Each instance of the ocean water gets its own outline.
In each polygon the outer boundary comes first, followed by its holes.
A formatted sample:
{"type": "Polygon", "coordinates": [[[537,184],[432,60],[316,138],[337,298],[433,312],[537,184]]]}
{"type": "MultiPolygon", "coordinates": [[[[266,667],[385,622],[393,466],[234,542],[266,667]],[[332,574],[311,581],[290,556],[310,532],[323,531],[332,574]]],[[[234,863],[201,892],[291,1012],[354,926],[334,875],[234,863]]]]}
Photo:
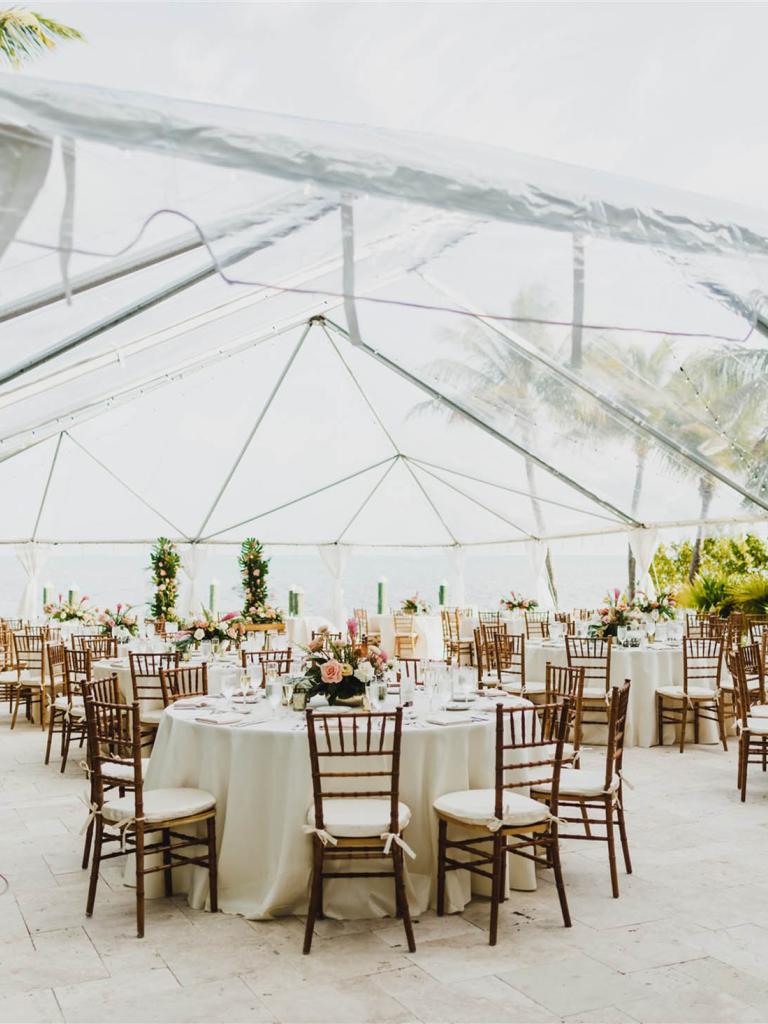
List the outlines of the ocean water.
{"type": "MultiPolygon", "coordinates": [[[[41,582],[52,582],[55,593],[65,593],[73,583],[100,609],[121,601],[138,607],[150,601],[149,548],[137,545],[116,548],[64,547],[52,548],[41,582]]],[[[389,604],[394,607],[416,591],[433,606],[437,605],[439,583],[445,579],[449,583],[448,603],[452,603],[452,568],[449,554],[437,551],[377,552],[353,551],[345,573],[344,590],[346,607],[375,607],[377,579],[387,577],[389,604]]],[[[612,586],[626,587],[626,541],[620,537],[590,538],[588,545],[570,545],[566,551],[553,546],[552,555],[561,608],[595,606],[612,586]]],[[[465,603],[495,609],[502,594],[511,590],[530,594],[528,567],[523,554],[471,548],[465,552],[465,603]]],[[[332,601],[332,579],[317,551],[276,548],[271,551],[270,590],[279,606],[286,607],[288,588],[295,586],[305,589],[305,614],[328,615],[332,601]]],[[[239,610],[241,603],[236,547],[212,549],[201,573],[207,599],[209,581],[218,579],[219,611],[239,610]]],[[[0,615],[15,616],[26,578],[12,547],[0,551],[0,615]]]]}

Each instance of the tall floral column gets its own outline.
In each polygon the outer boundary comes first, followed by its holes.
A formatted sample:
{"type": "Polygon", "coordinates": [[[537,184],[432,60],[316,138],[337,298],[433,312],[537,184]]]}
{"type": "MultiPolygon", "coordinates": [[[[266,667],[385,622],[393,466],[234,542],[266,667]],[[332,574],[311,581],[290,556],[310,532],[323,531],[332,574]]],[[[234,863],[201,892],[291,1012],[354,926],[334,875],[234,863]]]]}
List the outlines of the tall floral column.
{"type": "Polygon", "coordinates": [[[262,544],[254,538],[247,538],[242,544],[239,558],[244,598],[242,617],[247,622],[256,624],[282,621],[282,613],[268,602],[268,587],[269,559],[264,557],[262,544]]]}
{"type": "Polygon", "coordinates": [[[175,544],[165,537],[159,537],[152,550],[150,557],[153,578],[154,594],[151,607],[152,615],[155,619],[170,620],[175,619],[178,596],[177,574],[181,563],[181,559],[175,544]]]}

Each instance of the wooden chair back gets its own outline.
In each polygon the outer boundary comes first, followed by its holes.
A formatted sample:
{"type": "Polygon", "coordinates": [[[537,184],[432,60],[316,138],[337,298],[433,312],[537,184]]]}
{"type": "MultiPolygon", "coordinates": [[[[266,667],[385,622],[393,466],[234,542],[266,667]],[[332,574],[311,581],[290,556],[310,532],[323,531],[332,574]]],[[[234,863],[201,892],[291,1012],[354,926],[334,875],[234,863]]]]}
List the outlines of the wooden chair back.
{"type": "Polygon", "coordinates": [[[510,634],[505,631],[494,633],[494,662],[499,683],[508,682],[524,690],[525,684],[525,636],[521,634],[510,634]]]}
{"type": "Polygon", "coordinates": [[[610,678],[612,643],[612,638],[586,638],[566,636],[565,641],[568,668],[584,668],[584,686],[588,688],[602,688],[608,695],[610,688],[610,678]]]}
{"type": "Polygon", "coordinates": [[[105,790],[111,784],[105,780],[104,765],[130,765],[134,768],[132,785],[135,803],[135,819],[143,818],[143,792],[140,712],[138,703],[106,702],[94,699],[93,684],[85,689],[84,699],[91,787],[91,804],[97,808],[103,807],[105,790]]]}
{"type": "Polygon", "coordinates": [[[190,666],[185,665],[170,669],[161,668],[159,674],[164,706],[167,707],[177,700],[189,697],[208,696],[208,667],[206,662],[198,665],[190,666]]]}
{"type": "Polygon", "coordinates": [[[46,643],[43,660],[47,686],[50,700],[54,701],[57,695],[65,690],[65,649],[63,644],[46,643]]]}
{"type": "Polygon", "coordinates": [[[47,634],[37,633],[32,634],[22,631],[13,634],[14,645],[18,662],[26,666],[28,671],[43,678],[45,646],[47,639],[47,634]]]}
{"type": "MultiPolygon", "coordinates": [[[[567,697],[563,701],[538,705],[535,710],[528,708],[510,708],[496,704],[495,756],[495,801],[494,816],[503,821],[504,791],[520,789],[528,790],[544,784],[551,786],[549,807],[553,817],[557,816],[560,774],[564,759],[564,745],[571,716],[570,701],[567,697]]],[[[572,763],[573,755],[569,754],[565,762],[572,763]]]]}
{"type": "Polygon", "coordinates": [[[501,613],[498,611],[493,612],[489,611],[479,611],[479,621],[481,625],[486,625],[490,626],[495,625],[499,625],[501,621],[501,613]]]}
{"type": "Polygon", "coordinates": [[[106,634],[82,634],[72,636],[72,645],[74,650],[88,651],[92,654],[93,660],[100,660],[118,657],[118,644],[117,639],[106,634]]]}
{"type": "Polygon", "coordinates": [[[129,660],[132,684],[133,699],[143,710],[156,709],[165,707],[160,676],[161,669],[178,668],[180,661],[179,651],[171,653],[129,653],[129,660]]]}
{"type": "Polygon", "coordinates": [[[79,650],[65,649],[64,656],[64,672],[66,692],[69,704],[73,701],[74,697],[82,695],[83,685],[91,680],[92,674],[92,661],[90,652],[86,650],[79,650]]]}
{"type": "Polygon", "coordinates": [[[292,666],[292,650],[288,648],[283,650],[274,649],[255,651],[241,651],[241,660],[242,668],[246,670],[256,663],[261,667],[261,686],[265,685],[267,666],[276,666],[278,676],[290,674],[292,666]]]}
{"type": "Polygon", "coordinates": [[[612,687],[609,713],[606,760],[605,791],[610,793],[614,776],[621,778],[630,689],[630,680],[625,680],[624,685],[612,687]]]}
{"type": "Polygon", "coordinates": [[[411,637],[414,633],[414,615],[403,613],[394,613],[394,630],[395,636],[411,637]]]}
{"type": "Polygon", "coordinates": [[[719,689],[723,662],[724,642],[722,637],[712,638],[701,638],[685,637],[683,641],[683,689],[686,694],[689,688],[705,687],[714,691],[719,689]]]}
{"type": "Polygon", "coordinates": [[[524,614],[526,634],[527,639],[538,637],[545,639],[549,638],[549,613],[525,612],[524,614]]]}
{"type": "Polygon", "coordinates": [[[733,691],[736,717],[741,726],[742,730],[748,729],[748,724],[752,703],[752,698],[747,677],[747,668],[746,659],[743,652],[744,649],[727,651],[727,665],[733,680],[733,691]]]}
{"type": "Polygon", "coordinates": [[[81,683],[81,688],[84,698],[87,692],[92,699],[103,703],[114,704],[123,703],[117,672],[110,675],[91,679],[81,683]]]}
{"type": "Polygon", "coordinates": [[[328,650],[329,646],[331,642],[338,643],[342,643],[342,633],[323,630],[318,631],[312,631],[311,638],[313,642],[318,639],[322,640],[324,650],[328,650]]]}
{"type": "Polygon", "coordinates": [[[584,672],[583,666],[577,667],[556,666],[547,661],[545,675],[545,700],[546,704],[569,702],[571,718],[568,728],[573,730],[573,748],[575,753],[580,749],[581,737],[581,724],[583,704],[584,672]]]}
{"type": "Polygon", "coordinates": [[[768,617],[760,617],[754,616],[749,618],[749,633],[751,642],[761,644],[763,636],[768,632],[768,617]]]}
{"type": "Polygon", "coordinates": [[[402,728],[402,707],[393,712],[315,715],[310,708],[306,713],[316,828],[324,829],[323,799],[388,799],[390,803],[390,833],[399,834],[399,781],[402,728]]]}

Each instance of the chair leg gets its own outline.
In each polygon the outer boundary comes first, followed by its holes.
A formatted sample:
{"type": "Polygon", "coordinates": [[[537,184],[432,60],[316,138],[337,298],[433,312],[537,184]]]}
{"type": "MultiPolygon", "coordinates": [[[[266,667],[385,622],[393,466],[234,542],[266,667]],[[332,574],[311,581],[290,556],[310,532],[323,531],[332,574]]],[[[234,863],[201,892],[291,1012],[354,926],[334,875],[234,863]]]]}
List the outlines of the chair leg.
{"type": "Polygon", "coordinates": [[[308,955],[311,949],[314,927],[322,897],[323,849],[322,844],[318,838],[313,836],[313,868],[310,897],[304,939],[303,954],[308,955]]]}
{"type": "Polygon", "coordinates": [[[501,872],[501,858],[506,854],[504,838],[500,830],[494,834],[492,841],[492,871],[491,906],[489,936],[489,944],[494,947],[497,943],[501,872]]]}
{"type": "Polygon", "coordinates": [[[744,746],[741,775],[741,802],[746,802],[747,780],[749,757],[749,736],[742,733],[742,741],[744,746]]]}
{"type": "Polygon", "coordinates": [[[699,737],[699,707],[698,703],[699,702],[695,703],[693,708],[694,716],[694,742],[697,746],[700,742],[699,737]]]}
{"type": "Polygon", "coordinates": [[[137,822],[135,828],[135,857],[136,879],[136,901],[137,935],[140,939],[144,937],[145,925],[145,864],[144,841],[145,837],[143,823],[137,822]]]}
{"type": "Polygon", "coordinates": [[[172,860],[170,850],[170,841],[171,843],[170,829],[162,829],[163,859],[164,868],[163,872],[164,880],[164,890],[166,898],[173,896],[173,883],[172,860]]]}
{"type": "Polygon", "coordinates": [[[210,910],[213,914],[218,912],[218,874],[217,861],[215,817],[211,817],[207,821],[208,856],[209,866],[209,896],[210,910]]]}
{"type": "Polygon", "coordinates": [[[571,927],[571,919],[567,899],[561,864],[559,846],[559,837],[555,831],[550,840],[552,844],[552,865],[562,914],[565,927],[571,927]]]}
{"type": "Polygon", "coordinates": [[[14,730],[16,723],[20,704],[21,696],[21,692],[18,686],[15,692],[15,701],[12,716],[10,728],[14,730]]]}
{"type": "Polygon", "coordinates": [[[681,722],[681,728],[679,750],[680,754],[684,752],[686,735],[688,706],[687,699],[682,701],[681,722]]]}
{"type": "Polygon", "coordinates": [[[102,845],[103,839],[103,824],[99,816],[95,821],[93,855],[92,860],[90,881],[86,909],[86,916],[91,917],[93,912],[99,876],[102,845]]]}
{"type": "Polygon", "coordinates": [[[659,745],[664,745],[663,730],[663,701],[660,695],[657,693],[656,698],[657,726],[657,731],[658,737],[657,741],[659,745]]]}
{"type": "Polygon", "coordinates": [[[626,873],[631,875],[632,869],[629,847],[626,830],[623,802],[620,794],[616,809],[617,818],[623,855],[626,873]]]}
{"type": "Polygon", "coordinates": [[[438,842],[438,854],[437,895],[437,915],[442,917],[445,913],[445,899],[446,873],[445,862],[447,838],[447,822],[441,818],[439,819],[438,842]]]}
{"type": "Polygon", "coordinates": [[[403,851],[397,844],[393,844],[392,851],[394,873],[395,877],[396,903],[400,907],[398,916],[402,917],[405,932],[409,951],[412,953],[416,951],[416,947],[404,879],[404,858],[403,851]]]}
{"type": "Polygon", "coordinates": [[[720,699],[716,699],[715,705],[721,742],[722,742],[724,751],[727,752],[728,748],[725,727],[725,721],[723,705],[723,701],[720,699]]]}
{"type": "Polygon", "coordinates": [[[611,799],[607,798],[605,801],[605,812],[609,861],[609,866],[613,898],[618,898],[620,894],[619,887],[616,860],[614,823],[613,814],[613,807],[611,799]]]}
{"type": "Polygon", "coordinates": [[[86,870],[88,867],[90,856],[91,847],[93,839],[94,825],[93,821],[90,821],[86,831],[83,854],[82,869],[86,870]]]}
{"type": "Polygon", "coordinates": [[[55,724],[57,716],[57,710],[53,707],[49,716],[49,725],[44,764],[48,765],[50,761],[50,756],[55,724]]]}
{"type": "Polygon", "coordinates": [[[71,719],[65,717],[62,726],[62,742],[61,765],[60,769],[61,773],[65,772],[72,736],[72,726],[71,719]]]}

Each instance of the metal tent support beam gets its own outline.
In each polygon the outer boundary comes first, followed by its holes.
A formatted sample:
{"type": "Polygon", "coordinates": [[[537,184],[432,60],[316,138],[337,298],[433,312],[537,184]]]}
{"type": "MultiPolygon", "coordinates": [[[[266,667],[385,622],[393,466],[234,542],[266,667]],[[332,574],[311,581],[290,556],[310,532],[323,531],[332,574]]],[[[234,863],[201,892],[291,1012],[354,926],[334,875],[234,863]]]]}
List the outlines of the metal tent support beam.
{"type": "MultiPolygon", "coordinates": [[[[631,516],[588,489],[574,479],[551,465],[453,399],[419,378],[399,364],[361,340],[354,346],[376,360],[396,374],[407,380],[435,400],[441,402],[507,447],[528,459],[549,474],[567,485],[591,501],[600,505],[626,524],[636,527],[643,525],[631,516]]],[[[342,337],[349,340],[349,336],[345,329],[331,320],[325,318],[325,322],[342,337]]]]}
{"type": "Polygon", "coordinates": [[[389,463],[384,472],[371,489],[353,515],[346,524],[338,536],[335,542],[337,545],[342,542],[344,536],[367,506],[387,477],[399,460],[399,456],[395,456],[389,463]]]}
{"type": "Polygon", "coordinates": [[[31,541],[35,541],[49,491],[55,467],[57,462],[62,441],[63,433],[59,433],[46,482],[32,532],[31,537],[31,541]]]}

